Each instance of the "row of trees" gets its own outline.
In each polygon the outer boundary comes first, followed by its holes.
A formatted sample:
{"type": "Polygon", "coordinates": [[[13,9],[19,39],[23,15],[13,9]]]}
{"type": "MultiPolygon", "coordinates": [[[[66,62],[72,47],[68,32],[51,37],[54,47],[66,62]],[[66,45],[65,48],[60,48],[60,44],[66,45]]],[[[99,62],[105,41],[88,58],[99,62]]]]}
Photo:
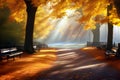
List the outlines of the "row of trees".
{"type": "Polygon", "coordinates": [[[108,38],[108,42],[107,46],[109,46],[106,48],[111,49],[112,41],[112,35],[113,25],[110,21],[108,17],[106,21],[106,19],[107,18],[101,18],[101,17],[95,21],[94,19],[93,21],[93,17],[95,17],[102,14],[103,13],[105,13],[100,11],[104,11],[102,10],[106,8],[106,6],[108,6],[108,11],[106,12],[108,12],[107,16],[111,16],[110,15],[109,11],[112,9],[111,4],[116,7],[116,9],[119,16],[120,12],[120,5],[119,7],[120,1],[118,0],[101,0],[103,1],[99,0],[0,0],[0,7],[6,6],[9,7],[11,11],[11,15],[15,13],[15,12],[19,12],[19,11],[24,9],[26,8],[27,15],[26,30],[24,46],[24,51],[30,53],[34,53],[33,44],[33,33],[34,27],[35,15],[38,7],[40,7],[47,4],[47,3],[51,3],[50,9],[54,10],[53,11],[52,15],[56,14],[58,18],[59,16],[60,18],[63,14],[64,15],[65,10],[70,8],[71,9],[75,9],[82,8],[83,14],[82,18],[79,19],[80,23],[82,23],[86,24],[85,26],[87,29],[92,28],[96,29],[95,28],[93,24],[97,24],[95,23],[97,22],[104,23],[102,22],[108,21],[108,27],[109,25],[108,32],[109,34],[108,38]],[[108,5],[109,3],[110,5],[109,7],[108,5]],[[92,27],[91,25],[92,23],[92,27]],[[17,8],[14,8],[15,7],[17,8]],[[90,9],[92,10],[89,10],[90,9]],[[61,12],[62,11],[64,12],[61,12]]]}

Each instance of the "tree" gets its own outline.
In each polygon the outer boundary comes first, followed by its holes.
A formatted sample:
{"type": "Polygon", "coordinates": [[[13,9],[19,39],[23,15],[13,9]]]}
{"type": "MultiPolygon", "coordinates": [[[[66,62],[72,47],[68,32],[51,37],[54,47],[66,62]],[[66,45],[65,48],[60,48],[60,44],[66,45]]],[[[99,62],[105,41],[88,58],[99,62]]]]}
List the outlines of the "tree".
{"type": "Polygon", "coordinates": [[[0,41],[0,47],[2,47],[0,48],[13,46],[18,43],[23,43],[23,37],[24,39],[23,34],[25,33],[21,32],[24,30],[22,26],[24,25],[21,23],[19,23],[15,21],[9,21],[10,10],[6,7],[2,8],[0,8],[0,38],[1,36],[0,41]],[[17,29],[16,27],[17,25],[17,29]]]}
{"type": "MultiPolygon", "coordinates": [[[[59,5],[62,4],[66,1],[62,1],[48,0],[18,0],[20,1],[16,0],[0,0],[0,7],[2,7],[6,6],[10,9],[11,13],[10,18],[13,18],[17,20],[18,21],[22,21],[23,19],[21,20],[19,17],[24,15],[20,12],[23,12],[26,7],[27,16],[26,29],[26,31],[24,45],[24,51],[28,53],[34,53],[33,44],[33,36],[34,26],[35,16],[38,6],[40,6],[40,7],[45,5],[47,2],[51,2],[52,5],[50,6],[54,8],[57,7],[56,4],[59,3],[61,4],[58,5],[62,7],[58,7],[61,9],[63,8],[63,6],[59,5]],[[17,15],[22,14],[19,16],[17,15]]],[[[60,11],[57,15],[57,17],[61,17],[62,11],[60,14],[60,11]]],[[[56,9],[54,9],[54,12],[59,11],[56,9]]],[[[52,13],[51,15],[56,15],[56,13],[52,13]]]]}
{"type": "MultiPolygon", "coordinates": [[[[9,8],[11,12],[11,17],[13,17],[17,20],[20,21],[24,19],[18,19],[22,17],[17,15],[21,14],[23,17],[24,15],[20,13],[25,11],[23,10],[26,9],[27,14],[26,31],[24,47],[25,52],[32,53],[34,52],[33,45],[33,33],[34,27],[35,15],[38,7],[41,7],[46,6],[50,9],[48,10],[53,12],[50,12],[50,16],[56,16],[58,18],[62,18],[60,17],[65,16],[65,13],[67,9],[76,9],[81,8],[83,13],[83,15],[78,21],[81,23],[85,24],[85,29],[92,29],[90,28],[94,29],[96,28],[95,24],[98,23],[102,23],[107,22],[105,14],[104,10],[105,12],[107,5],[110,2],[107,0],[93,0],[95,1],[91,0],[0,0],[0,7],[6,6],[9,7],[9,8]],[[96,19],[95,21],[94,18],[99,15],[102,15],[102,17],[98,17],[97,21],[96,19]]],[[[119,1],[117,0],[110,0],[112,1],[119,1]]],[[[116,2],[115,3],[115,5],[119,5],[116,2]]],[[[118,9],[117,10],[119,13],[118,9]]]]}
{"type": "Polygon", "coordinates": [[[96,24],[96,29],[92,30],[94,37],[93,38],[93,42],[99,42],[100,38],[100,24],[96,24]]]}
{"type": "MultiPolygon", "coordinates": [[[[111,50],[113,46],[113,24],[110,23],[109,18],[108,19],[108,32],[107,45],[107,50],[111,50]]],[[[110,10],[112,10],[112,6],[113,6],[111,3],[109,6],[108,4],[107,11],[107,16],[110,16],[110,10]]]]}
{"type": "Polygon", "coordinates": [[[114,0],[114,4],[117,10],[117,13],[120,18],[120,0],[114,0]]]}
{"type": "Polygon", "coordinates": [[[37,7],[33,5],[31,0],[24,0],[27,8],[26,10],[27,12],[27,18],[26,31],[25,40],[24,47],[24,51],[30,53],[34,53],[33,44],[33,33],[34,25],[35,15],[37,8],[37,7]]]}
{"type": "Polygon", "coordinates": [[[107,50],[111,50],[113,46],[113,24],[112,24],[108,22],[108,31],[107,44],[107,50]]]}
{"type": "MultiPolygon", "coordinates": [[[[119,4],[120,4],[120,1],[119,0],[107,0],[108,1],[104,0],[104,1],[106,1],[106,4],[105,3],[103,4],[104,6],[103,6],[105,8],[107,7],[107,11],[106,12],[107,12],[107,15],[106,18],[101,19],[102,18],[102,16],[101,17],[98,16],[98,17],[96,16],[97,18],[95,18],[95,22],[97,22],[97,23],[104,23],[107,22],[108,23],[108,38],[107,38],[107,48],[108,50],[111,50],[112,47],[112,44],[113,44],[113,23],[114,25],[119,25],[120,21],[119,17],[118,17],[120,13],[120,5],[119,4]],[[115,5],[116,9],[114,8],[115,5]],[[116,11],[117,11],[117,14],[116,11]],[[107,6],[105,7],[105,6],[107,6]],[[117,10],[116,10],[117,9],[117,10]],[[118,15],[118,16],[117,16],[118,15]]],[[[85,13],[87,13],[88,14],[82,17],[84,21],[88,21],[89,20],[90,21],[91,18],[99,13],[98,13],[95,11],[96,9],[95,10],[92,8],[94,11],[91,10],[90,12],[86,11],[89,10],[89,8],[93,7],[93,5],[89,5],[92,2],[88,0],[88,3],[89,3],[88,5],[87,8],[85,8],[85,13]],[[88,15],[92,13],[92,15],[88,15]],[[96,13],[93,13],[95,11],[96,13]],[[88,12],[88,13],[87,12],[88,12]],[[97,14],[96,14],[97,13],[97,14]],[[88,18],[88,19],[87,19],[88,18]],[[86,20],[87,19],[87,20],[86,20]]],[[[88,24],[86,26],[87,29],[92,28],[92,27],[89,26],[91,24],[89,24],[89,21],[88,24]]],[[[95,5],[96,3],[102,3],[99,0],[96,0],[95,5]]],[[[96,6],[97,8],[100,8],[100,12],[102,7],[102,6],[96,6]]],[[[92,23],[92,21],[90,23],[92,23]]],[[[93,4],[94,4],[94,3],[93,4]]],[[[95,7],[94,7],[95,8],[95,7]]],[[[98,10],[98,9],[97,9],[98,10]]],[[[104,12],[104,11],[103,11],[104,12]]],[[[94,24],[94,23],[93,23],[94,24]]],[[[94,28],[94,27],[93,28],[94,28]]]]}
{"type": "Polygon", "coordinates": [[[17,11],[23,10],[21,9],[25,8],[24,1],[26,5],[27,18],[26,29],[25,39],[24,46],[24,51],[28,53],[34,53],[33,44],[33,34],[34,26],[35,14],[37,10],[38,6],[38,5],[42,4],[46,2],[46,0],[42,1],[32,0],[19,0],[21,1],[13,0],[12,1],[6,0],[0,0],[0,7],[2,7],[7,6],[11,11],[11,15],[13,16],[18,14],[16,13],[20,13],[17,11]],[[17,6],[16,7],[16,8],[13,7],[17,6]]]}
{"type": "MultiPolygon", "coordinates": [[[[115,22],[110,20],[109,18],[108,18],[108,40],[107,40],[107,50],[111,50],[113,46],[113,24],[119,24],[119,20],[117,22],[116,21],[115,22]]],[[[114,7],[113,6],[115,6],[117,10],[113,12],[116,12],[117,14],[116,14],[119,19],[119,17],[120,15],[119,14],[120,14],[120,5],[119,5],[120,4],[120,1],[119,0],[113,0],[113,1],[112,0],[109,0],[110,4],[108,5],[108,7],[107,7],[107,15],[108,17],[112,15],[112,13],[111,12],[112,12],[112,9],[114,9],[114,7]],[[111,12],[110,11],[111,11],[111,12]],[[117,12],[116,11],[117,11],[117,12]]],[[[115,18],[114,16],[113,18],[115,18]]]]}

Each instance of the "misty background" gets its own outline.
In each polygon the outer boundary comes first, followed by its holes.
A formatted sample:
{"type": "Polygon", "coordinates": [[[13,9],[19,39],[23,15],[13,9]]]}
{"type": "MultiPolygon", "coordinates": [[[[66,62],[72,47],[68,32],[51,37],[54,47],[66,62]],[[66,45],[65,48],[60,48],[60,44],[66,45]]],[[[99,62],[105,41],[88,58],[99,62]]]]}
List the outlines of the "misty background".
{"type": "MultiPolygon", "coordinates": [[[[58,20],[56,20],[55,25],[54,24],[55,29],[51,31],[47,37],[48,38],[43,39],[39,38],[42,36],[39,36],[36,40],[35,38],[34,42],[42,43],[45,43],[49,45],[50,46],[52,46],[56,44],[86,44],[88,42],[92,42],[93,40],[93,36],[94,36],[91,30],[84,30],[83,26],[81,26],[78,22],[77,23],[73,17],[69,18],[62,18],[58,20]]],[[[12,45],[23,44],[24,42],[25,28],[24,30],[25,24],[24,22],[17,22],[13,20],[11,20],[9,19],[10,11],[8,8],[0,8],[0,46],[4,46],[8,45],[6,46],[12,45]]],[[[107,42],[107,34],[108,36],[107,31],[108,31],[107,24],[102,24],[100,28],[100,42],[107,42]]],[[[113,43],[120,43],[120,36],[119,38],[120,32],[120,27],[114,25],[113,38],[113,43]]]]}

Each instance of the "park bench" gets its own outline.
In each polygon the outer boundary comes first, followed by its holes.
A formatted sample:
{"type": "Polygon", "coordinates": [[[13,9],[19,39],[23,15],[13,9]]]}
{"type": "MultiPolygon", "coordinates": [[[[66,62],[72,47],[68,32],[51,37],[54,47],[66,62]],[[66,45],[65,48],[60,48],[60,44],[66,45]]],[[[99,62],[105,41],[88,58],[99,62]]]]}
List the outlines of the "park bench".
{"type": "Polygon", "coordinates": [[[115,49],[111,49],[113,50],[108,50],[105,52],[105,56],[107,59],[113,56],[117,57],[116,56],[117,54],[117,50],[115,49]]]}
{"type": "Polygon", "coordinates": [[[15,47],[11,47],[13,48],[8,48],[0,49],[0,61],[4,60],[5,59],[10,60],[8,59],[13,58],[14,61],[15,57],[19,56],[20,58],[23,52],[21,51],[17,51],[19,50],[15,47]]]}

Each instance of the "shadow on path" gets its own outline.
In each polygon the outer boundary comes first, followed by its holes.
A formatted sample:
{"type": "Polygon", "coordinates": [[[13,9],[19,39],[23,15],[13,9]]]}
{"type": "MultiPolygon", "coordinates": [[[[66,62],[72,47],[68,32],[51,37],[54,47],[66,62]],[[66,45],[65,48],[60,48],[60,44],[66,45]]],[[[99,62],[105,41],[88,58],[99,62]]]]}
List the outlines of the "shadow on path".
{"type": "Polygon", "coordinates": [[[57,52],[57,61],[55,62],[53,67],[41,73],[39,73],[39,75],[37,79],[35,80],[119,80],[120,78],[120,72],[115,69],[111,68],[113,67],[108,66],[108,64],[97,60],[89,55],[85,53],[78,49],[58,49],[57,52]]]}

